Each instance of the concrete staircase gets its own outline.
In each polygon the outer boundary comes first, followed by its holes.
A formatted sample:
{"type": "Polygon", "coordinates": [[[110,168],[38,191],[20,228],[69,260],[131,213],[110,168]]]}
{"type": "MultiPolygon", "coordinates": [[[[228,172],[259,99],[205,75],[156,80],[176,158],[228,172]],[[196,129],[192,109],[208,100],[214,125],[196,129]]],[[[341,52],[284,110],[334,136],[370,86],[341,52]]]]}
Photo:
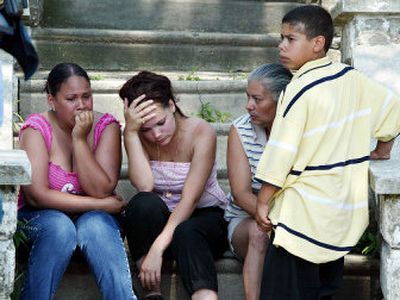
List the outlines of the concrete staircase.
{"type": "MultiPolygon", "coordinates": [[[[246,74],[260,64],[277,61],[277,46],[279,41],[280,20],[286,12],[303,1],[276,2],[221,0],[87,0],[83,1],[55,0],[45,0],[43,4],[42,18],[38,26],[32,28],[32,35],[40,57],[40,69],[29,82],[19,81],[19,88],[17,112],[24,118],[31,113],[47,110],[46,98],[43,93],[44,79],[52,67],[59,62],[75,62],[88,70],[92,80],[95,110],[112,113],[123,123],[123,105],[117,94],[124,81],[138,71],[146,69],[162,73],[170,78],[180,101],[179,105],[187,115],[197,115],[202,104],[211,103],[218,111],[231,113],[231,120],[244,113],[246,74]]],[[[371,285],[370,274],[377,274],[378,269],[377,262],[356,256],[348,256],[346,260],[346,274],[345,288],[337,299],[368,299],[371,285]]],[[[86,265],[79,262],[73,262],[65,275],[55,299],[100,299],[92,276],[86,265]]],[[[225,258],[216,262],[220,281],[220,299],[244,299],[241,277],[241,263],[228,254],[225,258]]],[[[230,122],[214,124],[218,134],[218,147],[217,158],[219,180],[225,192],[229,191],[225,163],[227,134],[230,122]]],[[[165,268],[163,278],[163,291],[167,299],[181,300],[187,297],[172,264],[165,268]]],[[[127,180],[126,160],[125,158],[117,191],[126,198],[130,198],[135,191],[127,180]]]]}
{"type": "Polygon", "coordinates": [[[280,18],[296,3],[274,3],[253,1],[209,0],[102,0],[72,1],[62,0],[60,1],[45,1],[41,26],[32,31],[38,50],[46,59],[41,61],[41,66],[46,69],[63,60],[73,60],[88,69],[97,70],[133,70],[144,69],[164,71],[191,71],[193,67],[203,71],[223,71],[250,70],[262,63],[276,60],[277,56],[276,46],[279,39],[280,18]]]}

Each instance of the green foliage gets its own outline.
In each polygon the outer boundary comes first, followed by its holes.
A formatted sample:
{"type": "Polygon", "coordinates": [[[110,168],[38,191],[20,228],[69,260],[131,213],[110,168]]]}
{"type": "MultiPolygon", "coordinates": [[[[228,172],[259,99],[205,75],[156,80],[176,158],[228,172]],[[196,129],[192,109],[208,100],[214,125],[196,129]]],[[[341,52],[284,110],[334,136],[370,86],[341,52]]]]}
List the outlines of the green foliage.
{"type": "Polygon", "coordinates": [[[17,112],[12,113],[15,114],[13,115],[17,117],[19,122],[24,122],[24,118],[17,112]]]}
{"type": "Polygon", "coordinates": [[[199,81],[201,80],[200,77],[195,75],[196,71],[197,73],[197,68],[192,68],[192,70],[188,75],[184,76],[185,75],[180,75],[178,78],[178,80],[195,81],[199,81]]]}
{"type": "Polygon", "coordinates": [[[16,131],[19,131],[19,123],[24,123],[24,118],[17,112],[13,112],[13,115],[17,117],[17,119],[16,121],[14,117],[13,123],[13,127],[14,127],[16,131]]]}
{"type": "Polygon", "coordinates": [[[94,75],[90,75],[89,77],[91,81],[98,81],[104,79],[104,76],[100,74],[96,74],[94,75]]]}
{"type": "Polygon", "coordinates": [[[228,112],[222,112],[220,111],[210,104],[210,102],[205,102],[207,103],[202,103],[200,109],[199,113],[196,115],[198,116],[207,121],[207,122],[214,123],[218,122],[223,123],[230,121],[232,117],[232,114],[228,112]]]}
{"type": "MultiPolygon", "coordinates": [[[[10,296],[10,300],[16,300],[20,299],[23,281],[24,281],[24,277],[25,273],[17,263],[17,266],[15,271],[14,284],[14,289],[10,296]]],[[[18,230],[14,233],[13,240],[16,251],[18,256],[18,249],[20,252],[22,246],[27,248],[27,242],[28,238],[22,230],[18,230]]],[[[18,221],[18,228],[27,223],[21,222],[23,221],[18,221]]]]}
{"type": "Polygon", "coordinates": [[[373,228],[368,227],[366,231],[363,234],[359,241],[355,247],[352,252],[356,253],[370,256],[374,257],[378,255],[379,248],[379,244],[376,230],[371,229],[373,228]]]}

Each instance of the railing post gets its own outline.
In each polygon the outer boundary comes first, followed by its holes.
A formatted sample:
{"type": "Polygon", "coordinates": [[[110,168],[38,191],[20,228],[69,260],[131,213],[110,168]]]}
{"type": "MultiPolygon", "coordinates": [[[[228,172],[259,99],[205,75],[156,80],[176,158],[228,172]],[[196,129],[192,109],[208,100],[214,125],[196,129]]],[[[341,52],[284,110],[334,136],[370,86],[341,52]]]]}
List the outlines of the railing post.
{"type": "Polygon", "coordinates": [[[376,216],[379,226],[379,232],[381,237],[380,270],[380,283],[384,299],[389,300],[395,300],[400,299],[400,283],[399,279],[400,269],[400,182],[400,160],[391,160],[380,162],[371,162],[370,171],[370,186],[377,196],[376,216]]]}
{"type": "MultiPolygon", "coordinates": [[[[335,24],[341,28],[341,43],[342,61],[351,65],[376,80],[393,89],[396,93],[400,94],[400,72],[400,41],[398,37],[398,29],[400,25],[400,2],[396,0],[323,0],[333,5],[331,11],[335,24]]],[[[395,159],[399,157],[399,148],[396,144],[392,155],[393,159],[386,162],[371,162],[370,173],[371,187],[377,195],[377,211],[376,215],[380,233],[382,237],[380,283],[385,299],[400,299],[400,282],[398,278],[400,271],[400,177],[395,174],[399,174],[400,162],[395,159]]]]}
{"type": "Polygon", "coordinates": [[[396,0],[338,0],[336,4],[331,10],[335,24],[342,29],[341,43],[342,61],[351,65],[369,76],[391,88],[395,91],[400,94],[400,87],[398,83],[400,80],[400,74],[398,71],[400,68],[400,43],[398,29],[400,25],[400,1],[396,0]]]}
{"type": "Polygon", "coordinates": [[[13,236],[16,229],[17,219],[17,195],[18,185],[22,185],[29,184],[31,179],[31,166],[29,161],[25,152],[21,150],[0,150],[0,197],[2,200],[2,206],[4,213],[0,227],[0,300],[9,299],[10,295],[13,290],[15,263],[15,250],[13,242],[13,236]]]}

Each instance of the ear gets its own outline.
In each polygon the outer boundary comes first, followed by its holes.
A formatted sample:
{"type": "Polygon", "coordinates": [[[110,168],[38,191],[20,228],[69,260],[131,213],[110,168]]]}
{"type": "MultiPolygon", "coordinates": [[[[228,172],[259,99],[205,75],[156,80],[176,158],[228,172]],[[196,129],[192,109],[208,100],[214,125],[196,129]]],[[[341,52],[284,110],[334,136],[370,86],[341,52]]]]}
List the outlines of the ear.
{"type": "Polygon", "coordinates": [[[324,48],[325,46],[325,37],[320,35],[314,38],[313,37],[314,42],[314,46],[313,49],[315,53],[318,53],[322,51],[325,52],[324,48]]]}
{"type": "Polygon", "coordinates": [[[175,113],[176,110],[176,106],[173,100],[170,99],[169,102],[169,110],[173,113],[175,113]]]}
{"type": "Polygon", "coordinates": [[[49,106],[52,111],[55,111],[55,106],[54,101],[55,101],[54,97],[50,94],[48,94],[47,97],[47,101],[49,106]]]}

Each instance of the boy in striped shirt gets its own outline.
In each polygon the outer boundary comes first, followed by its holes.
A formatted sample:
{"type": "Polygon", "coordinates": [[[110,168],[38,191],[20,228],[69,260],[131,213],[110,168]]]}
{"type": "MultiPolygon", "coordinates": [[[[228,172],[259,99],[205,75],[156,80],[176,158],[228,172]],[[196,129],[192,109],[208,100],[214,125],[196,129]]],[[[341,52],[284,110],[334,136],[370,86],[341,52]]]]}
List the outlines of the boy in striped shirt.
{"type": "Polygon", "coordinates": [[[400,132],[400,99],[389,90],[347,65],[332,62],[326,55],[333,37],[333,24],[330,14],[319,6],[307,5],[292,9],[282,20],[281,34],[282,40],[279,46],[281,63],[295,72],[292,80],[281,95],[270,137],[257,168],[256,179],[263,183],[258,195],[256,219],[260,228],[267,232],[273,229],[273,236],[265,261],[260,299],[278,300],[291,299],[329,299],[340,288],[343,268],[343,258],[357,242],[368,224],[368,166],[370,158],[388,158],[393,140],[400,132]],[[379,139],[378,148],[370,154],[370,141],[372,137],[379,139]]]}

